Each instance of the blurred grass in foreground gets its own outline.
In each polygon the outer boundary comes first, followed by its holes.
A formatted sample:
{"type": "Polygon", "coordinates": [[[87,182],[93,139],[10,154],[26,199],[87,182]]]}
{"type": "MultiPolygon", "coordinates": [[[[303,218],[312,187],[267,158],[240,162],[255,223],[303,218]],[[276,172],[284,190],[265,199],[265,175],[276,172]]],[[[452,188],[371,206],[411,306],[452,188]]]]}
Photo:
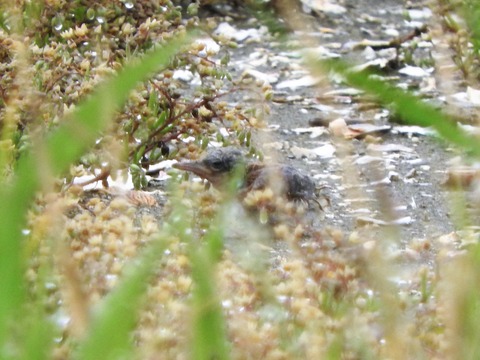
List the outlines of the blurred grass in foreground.
{"type": "MultiPolygon", "coordinates": [[[[88,147],[94,144],[101,131],[107,127],[114,113],[125,100],[137,83],[167,64],[172,56],[182,48],[191,38],[174,38],[165,46],[158,48],[131,62],[118,75],[107,81],[83,103],[79,105],[70,118],[44,140],[37,143],[32,150],[19,159],[13,176],[1,184],[0,195],[0,273],[0,287],[2,291],[0,298],[0,358],[29,358],[28,354],[37,354],[38,358],[48,358],[48,349],[52,344],[52,338],[41,334],[48,334],[46,314],[37,306],[29,306],[26,294],[24,277],[26,260],[24,257],[22,229],[26,228],[26,214],[36,193],[57,175],[67,170],[69,166],[79,158],[88,147]]],[[[100,311],[94,315],[92,326],[86,337],[78,346],[79,359],[98,359],[99,354],[103,354],[102,358],[111,358],[113,352],[118,357],[117,350],[124,349],[130,344],[129,334],[132,329],[139,300],[146,287],[148,276],[154,269],[154,262],[162,245],[154,242],[139,261],[140,266],[135,266],[125,277],[123,283],[109,296],[105,299],[100,311]]]]}
{"type": "MultiPolygon", "coordinates": [[[[56,333],[39,301],[32,301],[26,296],[24,245],[22,231],[26,226],[25,217],[36,192],[42,189],[53,177],[65,171],[97,138],[102,130],[106,128],[112,115],[138,81],[166,64],[188,39],[175,38],[166,46],[145,55],[140,61],[128,66],[116,77],[107,82],[77,109],[71,118],[19,160],[13,177],[0,183],[0,290],[0,358],[49,359],[56,333]]],[[[134,348],[130,336],[142,295],[165,246],[163,238],[148,244],[143,253],[131,262],[120,283],[99,305],[94,311],[83,338],[77,339],[73,346],[75,357],[79,359],[133,358],[134,348]]],[[[192,305],[195,317],[192,323],[192,358],[205,359],[229,359],[229,350],[222,312],[215,296],[215,285],[212,281],[215,266],[222,248],[223,230],[213,226],[200,245],[181,232],[190,219],[183,218],[177,230],[190,246],[190,258],[195,286],[192,305]]],[[[447,267],[442,294],[452,300],[446,310],[451,312],[448,327],[453,331],[454,347],[448,353],[459,359],[480,359],[478,314],[480,307],[480,295],[477,287],[480,277],[480,247],[474,244],[468,254],[447,267]]],[[[341,73],[349,84],[375,95],[383,104],[391,106],[408,123],[433,127],[447,140],[476,157],[480,156],[480,146],[476,138],[466,134],[441,113],[412,96],[361,73],[353,73],[339,63],[323,63],[318,65],[322,72],[325,68],[341,73]]],[[[332,359],[342,358],[343,338],[338,337],[331,342],[326,355],[332,359]]],[[[324,298],[330,308],[342,307],[342,314],[349,312],[345,304],[333,297],[324,298]]],[[[364,354],[373,358],[360,338],[358,346],[364,354]]],[[[51,270],[47,268],[38,281],[45,281],[51,270]]],[[[399,353],[389,355],[399,358],[399,353]]],[[[473,5],[478,12],[480,5],[473,5]]]]}
{"type": "MultiPolygon", "coordinates": [[[[449,336],[443,345],[446,358],[457,359],[480,359],[480,325],[479,321],[480,293],[478,286],[480,278],[480,246],[477,234],[475,243],[468,247],[468,252],[463,256],[459,256],[453,260],[436,264],[439,275],[437,282],[429,285],[436,289],[432,294],[437,298],[438,310],[444,322],[445,331],[449,336]]],[[[387,107],[407,125],[415,125],[434,128],[442,139],[455,146],[466,156],[478,161],[480,157],[480,142],[477,136],[463,130],[454,119],[412,94],[390,85],[366,72],[352,71],[348,65],[339,61],[317,61],[310,58],[309,63],[314,72],[322,74],[333,72],[340,74],[347,84],[375,97],[380,104],[387,107]]],[[[465,36],[466,29],[473,47],[473,51],[466,46],[462,51],[469,54],[471,61],[466,77],[470,79],[470,85],[477,88],[480,84],[478,73],[480,33],[479,29],[480,3],[473,1],[443,1],[464,16],[468,29],[457,23],[458,36],[465,36]]],[[[466,209],[460,209],[462,215],[467,217],[460,225],[470,224],[477,225],[469,216],[466,209]]],[[[399,317],[390,319],[396,323],[394,331],[399,331],[401,327],[399,317]]],[[[394,357],[410,356],[402,353],[402,349],[397,349],[400,351],[390,354],[394,357]]],[[[450,25],[452,20],[449,14],[443,14],[450,25]]],[[[385,288],[380,292],[387,292],[391,295],[390,291],[385,288]]],[[[387,269],[389,265],[383,264],[383,268],[387,269]]],[[[383,308],[390,307],[385,302],[383,308]]],[[[476,126],[480,125],[477,118],[476,126]]],[[[461,71],[467,71],[462,66],[461,71]]],[[[463,201],[463,207],[468,205],[463,201]]],[[[460,226],[459,231],[465,230],[460,226]]]]}

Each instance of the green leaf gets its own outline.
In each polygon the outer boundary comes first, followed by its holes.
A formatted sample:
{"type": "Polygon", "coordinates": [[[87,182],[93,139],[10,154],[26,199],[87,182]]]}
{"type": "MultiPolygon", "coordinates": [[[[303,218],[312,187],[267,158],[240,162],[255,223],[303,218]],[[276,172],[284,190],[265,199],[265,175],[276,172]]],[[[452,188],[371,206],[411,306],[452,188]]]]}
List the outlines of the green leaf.
{"type": "Polygon", "coordinates": [[[128,354],[132,351],[133,343],[130,338],[130,333],[135,324],[139,303],[148,285],[148,281],[155,272],[155,265],[166,247],[166,242],[161,239],[158,239],[149,244],[138,259],[129,264],[123,274],[123,279],[119,284],[99,305],[94,311],[92,323],[87,332],[87,336],[79,346],[75,355],[75,359],[88,360],[127,358],[128,354]]]}
{"type": "MultiPolygon", "coordinates": [[[[57,175],[68,169],[69,165],[80,157],[85,150],[94,145],[101,131],[107,127],[115,112],[124,102],[135,85],[152,73],[167,65],[171,57],[192,37],[185,36],[175,38],[166,45],[150,52],[130,63],[116,76],[107,81],[85,101],[78,106],[71,117],[63,121],[61,126],[54,132],[48,135],[42,142],[38,143],[18,161],[15,174],[11,182],[1,184],[0,193],[0,286],[2,294],[0,298],[0,358],[14,337],[8,329],[22,316],[29,316],[22,312],[25,299],[24,271],[25,267],[22,249],[22,230],[26,225],[25,215],[33,199],[35,192],[52,182],[51,174],[57,175]]],[[[116,336],[121,337],[126,342],[129,336],[121,330],[116,336]]]]}
{"type": "Polygon", "coordinates": [[[393,105],[397,114],[407,123],[427,127],[432,127],[445,139],[469,152],[476,157],[480,157],[480,144],[477,138],[471,136],[457,126],[449,117],[433,107],[417,98],[413,95],[391,86],[380,80],[370,77],[369,74],[362,72],[353,72],[343,63],[339,61],[314,63],[317,68],[327,68],[343,75],[348,83],[373,95],[383,104],[388,105],[393,105]]]}
{"type": "Polygon", "coordinates": [[[189,4],[187,8],[187,13],[189,16],[193,16],[197,15],[199,6],[199,4],[193,2],[189,4]]]}
{"type": "Polygon", "coordinates": [[[164,124],[167,118],[168,112],[166,111],[162,111],[160,115],[158,117],[153,127],[153,129],[157,129],[164,124]]]}
{"type": "Polygon", "coordinates": [[[158,110],[158,92],[155,90],[154,90],[150,92],[150,95],[148,101],[148,108],[153,112],[151,113],[156,114],[158,110]]]}
{"type": "Polygon", "coordinates": [[[146,145],[142,145],[139,149],[136,150],[133,156],[132,163],[134,164],[139,164],[144,154],[146,147],[146,145]]]}
{"type": "Polygon", "coordinates": [[[213,226],[205,240],[207,243],[200,247],[196,246],[191,242],[192,275],[195,285],[193,293],[193,306],[194,310],[193,327],[193,350],[194,358],[200,360],[205,360],[216,359],[220,360],[229,358],[229,346],[226,334],[226,328],[223,317],[222,310],[217,294],[215,283],[215,267],[220,257],[223,246],[223,232],[219,227],[213,226]]]}
{"type": "Polygon", "coordinates": [[[148,184],[147,178],[146,180],[145,172],[139,165],[135,164],[131,164],[130,167],[130,172],[132,176],[132,181],[136,190],[144,187],[148,184]]]}

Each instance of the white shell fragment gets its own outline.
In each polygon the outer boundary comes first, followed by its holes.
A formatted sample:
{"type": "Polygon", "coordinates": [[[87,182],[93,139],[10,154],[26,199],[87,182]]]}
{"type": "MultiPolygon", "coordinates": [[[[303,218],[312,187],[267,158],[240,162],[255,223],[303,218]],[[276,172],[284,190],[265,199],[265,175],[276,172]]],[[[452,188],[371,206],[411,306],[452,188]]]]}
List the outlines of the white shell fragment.
{"type": "Polygon", "coordinates": [[[200,38],[196,40],[195,39],[195,43],[202,44],[205,46],[205,50],[209,52],[218,53],[220,50],[220,45],[215,41],[211,38],[200,38]]]}
{"type": "Polygon", "coordinates": [[[180,69],[179,70],[175,70],[172,77],[177,80],[179,80],[183,81],[192,85],[201,85],[201,79],[199,75],[197,73],[195,74],[188,70],[184,70],[180,69]]]}
{"type": "Polygon", "coordinates": [[[411,66],[407,66],[397,71],[401,74],[413,77],[420,77],[418,78],[430,76],[430,74],[432,70],[433,69],[427,70],[422,69],[424,68],[411,66]]]}
{"type": "Polygon", "coordinates": [[[332,1],[328,0],[301,0],[303,7],[304,12],[322,12],[332,14],[342,14],[346,12],[346,8],[332,1]]]}
{"type": "Polygon", "coordinates": [[[298,88],[306,87],[310,87],[316,85],[319,81],[320,80],[309,75],[307,75],[303,77],[298,79],[288,80],[283,81],[276,85],[276,89],[284,89],[288,88],[292,90],[294,90],[298,88]]]}
{"type": "Polygon", "coordinates": [[[421,9],[409,9],[408,12],[408,16],[413,20],[420,20],[429,19],[432,15],[432,10],[426,7],[425,7],[421,9]]]}
{"type": "Polygon", "coordinates": [[[410,153],[415,151],[413,149],[400,144],[369,144],[367,148],[368,150],[382,152],[406,152],[410,153]]]}
{"type": "Polygon", "coordinates": [[[270,84],[274,84],[278,82],[279,78],[279,74],[277,73],[265,73],[257,70],[251,69],[246,69],[243,74],[245,77],[245,75],[249,75],[253,77],[258,80],[260,80],[266,82],[270,84]]]}
{"type": "Polygon", "coordinates": [[[409,126],[408,125],[402,126],[404,125],[400,126],[395,126],[392,130],[393,133],[407,134],[424,135],[435,135],[436,131],[433,129],[429,127],[422,127],[413,125],[409,126]]]}
{"type": "Polygon", "coordinates": [[[227,38],[237,40],[235,41],[241,42],[249,38],[257,40],[261,40],[262,37],[266,30],[265,28],[255,29],[254,28],[248,29],[243,29],[241,30],[234,27],[226,22],[221,22],[218,26],[214,33],[216,35],[221,35],[227,38]]]}
{"type": "Polygon", "coordinates": [[[326,128],[324,127],[316,126],[314,127],[302,128],[298,128],[292,129],[292,131],[298,134],[310,133],[310,138],[315,138],[320,136],[328,132],[326,128]]]}
{"type": "Polygon", "coordinates": [[[396,225],[409,225],[413,223],[415,221],[409,216],[408,216],[396,219],[391,221],[387,221],[365,216],[366,217],[360,216],[362,217],[357,217],[357,223],[362,224],[369,224],[381,226],[396,225]]]}
{"type": "Polygon", "coordinates": [[[313,159],[318,157],[323,158],[328,158],[332,157],[335,152],[335,147],[331,144],[325,144],[325,145],[311,149],[304,148],[296,146],[293,146],[290,150],[293,155],[298,158],[306,158],[313,159]]]}
{"type": "Polygon", "coordinates": [[[472,104],[476,106],[480,106],[480,90],[473,88],[469,86],[468,88],[467,86],[467,98],[472,104]]]}

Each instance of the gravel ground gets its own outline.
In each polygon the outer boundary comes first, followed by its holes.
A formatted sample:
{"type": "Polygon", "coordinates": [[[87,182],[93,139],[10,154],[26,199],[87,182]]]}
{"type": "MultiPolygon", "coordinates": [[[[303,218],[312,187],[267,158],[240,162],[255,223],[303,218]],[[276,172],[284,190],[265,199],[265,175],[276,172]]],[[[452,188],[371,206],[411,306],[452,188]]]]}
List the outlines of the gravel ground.
{"type": "MultiPolygon", "coordinates": [[[[317,86],[284,87],[281,82],[308,75],[294,51],[286,49],[285,45],[265,36],[264,40],[243,43],[233,56],[233,65],[230,70],[234,72],[251,68],[268,75],[279,77],[273,85],[274,101],[271,105],[271,114],[267,116],[269,130],[267,134],[259,135],[259,142],[267,149],[275,149],[276,161],[288,163],[305,170],[325,186],[323,192],[330,200],[331,205],[319,225],[328,224],[349,232],[369,224],[398,220],[401,241],[404,245],[414,238],[432,238],[451,232],[453,228],[446,192],[442,184],[446,178],[446,164],[452,156],[443,143],[433,135],[398,125],[388,111],[371,105],[368,99],[357,94],[352,96],[346,86],[335,81],[317,86]],[[342,117],[348,124],[371,125],[390,128],[358,139],[346,140],[318,127],[312,128],[309,123],[316,120],[334,120],[342,117]],[[336,152],[332,155],[323,152],[316,156],[308,152],[323,146],[333,146],[336,152]],[[316,131],[322,134],[314,137],[316,131]]],[[[405,22],[406,5],[397,1],[384,1],[380,7],[376,1],[345,2],[346,13],[340,15],[326,14],[310,18],[319,31],[314,33],[316,46],[328,49],[348,60],[364,64],[364,49],[352,50],[352,44],[365,40],[391,40],[396,31],[399,37],[410,34],[413,26],[419,26],[432,20],[430,16],[419,19],[420,24],[405,22]]],[[[390,76],[399,83],[412,87],[420,84],[418,78],[399,75],[398,71],[391,71],[390,76]]],[[[437,50],[429,47],[417,49],[412,58],[418,63],[437,50]]],[[[301,49],[303,43],[312,44],[304,37],[299,34],[295,42],[301,49]]],[[[418,12],[426,11],[421,2],[417,2],[411,11],[418,12]]],[[[443,95],[434,88],[433,98],[443,95]]]]}
{"type": "MultiPolygon", "coordinates": [[[[449,322],[444,299],[433,293],[440,280],[437,276],[439,253],[446,259],[458,249],[447,193],[442,184],[452,152],[430,132],[396,124],[387,109],[380,108],[366,96],[356,93],[332,77],[316,86],[305,86],[311,80],[295,49],[259,30],[258,23],[236,20],[228,22],[238,29],[253,29],[254,36],[244,39],[232,55],[231,72],[259,79],[267,75],[274,90],[266,130],[256,132],[253,142],[266,153],[266,160],[291,164],[310,174],[318,183],[324,198],[330,202],[325,211],[294,209],[284,204],[278,205],[280,221],[260,225],[258,213],[250,213],[237,203],[222,209],[229,227],[222,256],[216,267],[217,299],[223,310],[233,359],[408,358],[450,358],[443,341],[449,322]],[[329,127],[311,126],[313,121],[336,121],[329,127]]],[[[114,287],[125,263],[146,243],[162,232],[162,220],[170,212],[168,192],[149,189],[145,192],[129,192],[127,198],[93,191],[79,201],[76,193],[66,195],[71,209],[61,236],[69,241],[71,254],[80,272],[91,302],[96,302],[114,287]]],[[[173,231],[178,221],[171,217],[169,243],[150,287],[135,335],[142,359],[183,359],[189,357],[191,324],[199,309],[192,308],[191,250],[203,244],[196,236],[201,220],[210,224],[216,213],[219,194],[194,181],[180,184],[178,202],[184,204],[186,214],[193,215],[192,229],[173,231]]],[[[341,14],[321,14],[311,18],[316,48],[328,56],[341,56],[360,64],[373,60],[392,59],[392,50],[372,52],[356,45],[363,40],[388,40],[411,33],[414,28],[433,21],[421,2],[412,2],[417,23],[405,22],[406,6],[402,1],[343,1],[345,12],[341,14]]],[[[397,86],[414,89],[436,100],[442,93],[432,84],[436,79],[426,61],[421,76],[401,75],[401,66],[392,70],[383,69],[397,86]]],[[[257,100],[254,92],[237,92],[227,101],[261,108],[266,104],[257,100]]],[[[414,59],[421,63],[437,50],[427,41],[414,52],[414,59]]],[[[298,33],[298,38],[289,42],[312,47],[311,37],[298,33]]],[[[250,201],[262,201],[265,194],[256,194],[250,201]]],[[[41,224],[42,217],[33,220],[41,224]]]]}

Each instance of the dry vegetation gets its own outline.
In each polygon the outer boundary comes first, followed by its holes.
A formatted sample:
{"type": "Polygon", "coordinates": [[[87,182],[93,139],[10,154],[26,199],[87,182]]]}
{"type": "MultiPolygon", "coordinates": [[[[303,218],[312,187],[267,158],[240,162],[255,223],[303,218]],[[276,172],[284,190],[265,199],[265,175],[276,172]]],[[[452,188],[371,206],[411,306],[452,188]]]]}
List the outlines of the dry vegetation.
{"type": "MultiPolygon", "coordinates": [[[[441,238],[413,241],[408,253],[390,252],[388,239],[382,246],[370,239],[370,227],[348,235],[337,229],[312,228],[309,216],[322,216],[317,210],[307,210],[305,205],[274,198],[268,190],[251,193],[242,203],[196,182],[182,182],[175,172],[166,189],[127,191],[110,188],[88,192],[72,180],[88,174],[107,186],[115,178],[131,174],[136,189],[146,186],[146,174],[152,164],[165,160],[199,157],[208,144],[244,146],[252,157],[262,157],[252,138],[265,123],[271,87],[245,79],[231,79],[222,65],[228,62],[228,49],[236,44],[211,34],[215,19],[195,17],[195,4],[183,11],[168,1],[53,1],[19,2],[16,6],[4,4],[0,22],[0,108],[2,181],[6,184],[15,179],[17,164],[32,149],[41,149],[43,138],[64,124],[88,95],[131,60],[144,52],[194,28],[201,28],[201,37],[213,36],[222,47],[217,51],[209,50],[202,41],[184,45],[163,70],[137,86],[93,148],[73,164],[65,177],[54,177],[43,152],[35,153],[42,190],[29,209],[20,252],[25,267],[26,289],[25,314],[35,308],[52,326],[44,358],[63,359],[82,356],[82,339],[87,338],[99,307],[122,282],[126,265],[134,262],[148,245],[160,238],[163,243],[141,304],[135,307],[139,319],[131,335],[135,348],[128,358],[149,359],[222,358],[245,359],[363,359],[474,358],[478,354],[476,317],[479,306],[476,238],[470,244],[469,234],[448,234],[441,238]],[[229,93],[246,90],[257,93],[260,100],[254,108],[230,105],[224,98],[229,93]],[[187,69],[201,80],[194,89],[173,76],[177,69],[187,69]],[[436,251],[434,263],[409,268],[406,259],[430,253],[436,251]],[[409,283],[396,281],[396,274],[408,272],[409,283]],[[275,212],[265,217],[262,208],[275,212]]],[[[29,345],[9,338],[2,343],[1,358],[27,357],[29,345]]],[[[24,319],[17,324],[7,324],[17,334],[36,321],[24,319]]],[[[385,237],[394,241],[396,237],[386,232],[385,237]]],[[[96,340],[108,343],[109,337],[96,340]]]]}

